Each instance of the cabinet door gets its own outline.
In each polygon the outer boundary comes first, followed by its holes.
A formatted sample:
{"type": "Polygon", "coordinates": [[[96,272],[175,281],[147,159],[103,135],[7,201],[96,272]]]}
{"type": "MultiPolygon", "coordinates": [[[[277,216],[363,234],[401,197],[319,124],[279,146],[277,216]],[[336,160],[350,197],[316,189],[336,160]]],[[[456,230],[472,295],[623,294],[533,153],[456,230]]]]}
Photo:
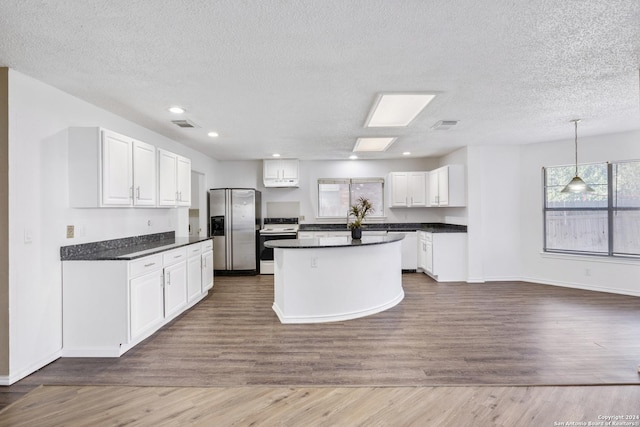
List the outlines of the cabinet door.
{"type": "Polygon", "coordinates": [[[429,173],[429,206],[438,206],[438,193],[439,189],[438,182],[438,170],[434,170],[429,173]]]}
{"type": "Polygon", "coordinates": [[[177,156],[177,206],[191,206],[191,160],[181,156],[177,156]]]}
{"type": "Polygon", "coordinates": [[[132,170],[132,140],[121,135],[108,131],[102,131],[102,204],[108,206],[127,206],[132,204],[133,181],[132,170]]]}
{"type": "Polygon", "coordinates": [[[183,307],[187,305],[187,269],[186,262],[183,261],[164,268],[164,306],[165,310],[164,311],[165,318],[170,317],[180,312],[183,307]]]}
{"type": "Polygon", "coordinates": [[[418,269],[426,270],[426,241],[422,231],[417,232],[418,236],[418,245],[417,249],[418,257],[418,269]]]}
{"type": "Polygon", "coordinates": [[[432,241],[426,241],[425,244],[425,257],[426,255],[425,264],[425,271],[431,274],[434,274],[433,251],[432,241]]]}
{"type": "Polygon", "coordinates": [[[201,256],[199,253],[198,256],[190,257],[187,262],[188,266],[188,275],[187,279],[188,291],[188,300],[189,302],[197,298],[202,292],[202,277],[201,256]]]}
{"type": "Polygon", "coordinates": [[[213,251],[210,250],[202,254],[202,273],[201,271],[202,279],[202,293],[209,289],[213,288],[214,284],[213,256],[213,251]]]}
{"type": "Polygon", "coordinates": [[[280,160],[263,160],[263,174],[264,178],[269,179],[277,179],[281,178],[280,160]]]}
{"type": "Polygon", "coordinates": [[[427,187],[426,189],[427,183],[426,172],[412,172],[408,174],[407,182],[408,180],[408,199],[410,207],[422,207],[427,206],[427,187]]]}
{"type": "Polygon", "coordinates": [[[158,206],[175,206],[177,202],[177,155],[167,151],[159,149],[158,152],[158,206]]]}
{"type": "Polygon", "coordinates": [[[391,184],[390,207],[406,207],[408,204],[408,197],[407,193],[408,183],[408,174],[403,172],[395,172],[390,174],[391,184]]]}
{"type": "Polygon", "coordinates": [[[282,179],[297,179],[299,171],[298,168],[298,160],[281,160],[282,179]]]}
{"type": "Polygon", "coordinates": [[[163,277],[162,270],[157,270],[134,279],[130,280],[130,315],[131,319],[130,330],[131,340],[135,338],[146,331],[162,323],[164,317],[163,312],[163,277]]]}
{"type": "Polygon", "coordinates": [[[446,166],[438,169],[438,206],[449,206],[449,168],[446,166]]]}
{"type": "Polygon", "coordinates": [[[156,158],[155,147],[149,144],[133,140],[133,174],[134,196],[134,205],[139,206],[156,206],[156,201],[157,190],[156,181],[156,158]]]}

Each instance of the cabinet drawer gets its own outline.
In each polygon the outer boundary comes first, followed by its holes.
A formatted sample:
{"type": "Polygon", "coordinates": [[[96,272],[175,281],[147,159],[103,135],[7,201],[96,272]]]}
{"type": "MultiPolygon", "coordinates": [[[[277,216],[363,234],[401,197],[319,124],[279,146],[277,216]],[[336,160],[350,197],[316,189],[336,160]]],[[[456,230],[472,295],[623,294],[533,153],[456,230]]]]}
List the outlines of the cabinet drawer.
{"type": "Polygon", "coordinates": [[[187,256],[187,249],[184,247],[180,248],[169,251],[162,254],[164,267],[173,264],[185,260],[187,256]]]}
{"type": "Polygon", "coordinates": [[[162,269],[162,254],[157,254],[149,256],[133,261],[129,262],[129,274],[131,278],[133,278],[147,273],[156,270],[162,269]]]}
{"type": "Polygon", "coordinates": [[[201,246],[202,252],[206,252],[212,250],[213,250],[213,241],[210,239],[201,243],[201,246]]]}
{"type": "Polygon", "coordinates": [[[187,252],[187,256],[190,258],[191,257],[200,255],[202,251],[201,246],[200,244],[191,244],[193,245],[188,245],[186,248],[187,252]]]}

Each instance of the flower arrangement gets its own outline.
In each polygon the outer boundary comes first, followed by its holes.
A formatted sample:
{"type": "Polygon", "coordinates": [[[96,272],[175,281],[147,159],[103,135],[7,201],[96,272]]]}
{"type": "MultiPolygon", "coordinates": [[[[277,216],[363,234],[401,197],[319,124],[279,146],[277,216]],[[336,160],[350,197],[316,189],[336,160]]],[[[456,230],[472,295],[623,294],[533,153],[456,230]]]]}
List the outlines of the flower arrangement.
{"type": "Polygon", "coordinates": [[[359,228],[362,226],[362,223],[366,216],[374,212],[371,202],[365,197],[362,196],[357,199],[355,204],[350,207],[349,213],[349,217],[353,216],[355,219],[348,225],[350,229],[359,228]]]}

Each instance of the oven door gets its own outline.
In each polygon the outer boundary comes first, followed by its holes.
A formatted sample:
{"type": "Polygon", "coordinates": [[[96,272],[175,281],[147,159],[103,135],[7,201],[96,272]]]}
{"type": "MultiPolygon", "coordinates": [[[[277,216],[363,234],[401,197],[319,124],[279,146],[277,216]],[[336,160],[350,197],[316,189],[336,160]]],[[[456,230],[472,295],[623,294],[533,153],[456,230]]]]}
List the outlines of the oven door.
{"type": "Polygon", "coordinates": [[[265,242],[269,240],[297,239],[297,233],[288,233],[260,233],[260,248],[259,257],[260,261],[274,261],[274,253],[273,248],[266,248],[264,245],[265,242]]]}

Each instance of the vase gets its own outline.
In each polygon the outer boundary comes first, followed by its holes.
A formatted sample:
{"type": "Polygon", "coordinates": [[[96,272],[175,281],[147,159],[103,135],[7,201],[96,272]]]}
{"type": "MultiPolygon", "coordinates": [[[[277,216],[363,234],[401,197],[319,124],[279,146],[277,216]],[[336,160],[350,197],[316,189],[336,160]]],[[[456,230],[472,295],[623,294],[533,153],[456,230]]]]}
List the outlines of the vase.
{"type": "Polygon", "coordinates": [[[351,235],[352,239],[356,240],[360,240],[362,236],[362,229],[359,227],[355,227],[351,229],[351,235]]]}

